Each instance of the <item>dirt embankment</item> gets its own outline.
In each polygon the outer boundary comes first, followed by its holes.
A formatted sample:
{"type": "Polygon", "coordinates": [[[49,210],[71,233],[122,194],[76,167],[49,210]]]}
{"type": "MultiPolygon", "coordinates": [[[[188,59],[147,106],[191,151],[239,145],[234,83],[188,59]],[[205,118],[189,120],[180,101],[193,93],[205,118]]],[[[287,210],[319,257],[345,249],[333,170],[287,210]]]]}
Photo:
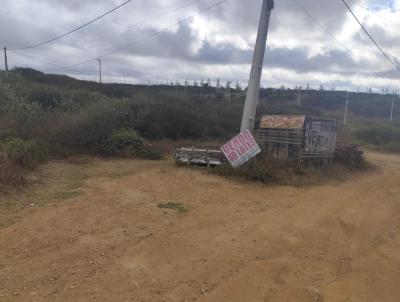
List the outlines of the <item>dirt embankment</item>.
{"type": "Polygon", "coordinates": [[[345,182],[334,182],[321,186],[303,188],[285,187],[267,187],[260,184],[242,183],[208,175],[202,171],[178,168],[170,162],[122,161],[97,161],[78,166],[52,162],[41,170],[41,182],[23,192],[4,197],[0,206],[0,301],[201,301],[231,302],[274,301],[361,301],[400,301],[400,156],[371,154],[369,159],[381,168],[377,171],[355,175],[345,182]],[[159,203],[181,203],[185,211],[157,207],[159,203]]]}

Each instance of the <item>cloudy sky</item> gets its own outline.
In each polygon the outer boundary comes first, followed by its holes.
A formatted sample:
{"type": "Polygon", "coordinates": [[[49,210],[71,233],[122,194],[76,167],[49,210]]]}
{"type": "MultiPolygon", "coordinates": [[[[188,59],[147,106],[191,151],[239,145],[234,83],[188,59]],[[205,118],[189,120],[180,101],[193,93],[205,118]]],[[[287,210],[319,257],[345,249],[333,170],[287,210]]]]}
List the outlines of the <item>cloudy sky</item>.
{"type": "MultiPolygon", "coordinates": [[[[98,66],[95,58],[102,57],[104,77],[106,81],[114,81],[164,83],[168,81],[204,79],[247,82],[257,30],[262,0],[229,0],[211,10],[198,14],[222,0],[136,0],[93,24],[54,43],[31,49],[8,52],[10,67],[27,66],[48,72],[68,74],[79,78],[94,79],[98,66]],[[75,66],[70,69],[55,69],[55,66],[75,66]],[[184,22],[178,22],[191,16],[195,16],[184,22]]],[[[380,91],[384,88],[400,90],[400,72],[395,70],[371,43],[340,0],[276,0],[276,6],[272,16],[262,84],[270,87],[308,85],[318,87],[322,84],[327,88],[362,90],[372,87],[380,91]]],[[[0,11],[0,41],[10,49],[17,49],[41,42],[68,31],[96,17],[118,5],[125,0],[2,0],[0,11]]],[[[389,56],[400,65],[400,0],[347,0],[357,15],[389,56]]]]}

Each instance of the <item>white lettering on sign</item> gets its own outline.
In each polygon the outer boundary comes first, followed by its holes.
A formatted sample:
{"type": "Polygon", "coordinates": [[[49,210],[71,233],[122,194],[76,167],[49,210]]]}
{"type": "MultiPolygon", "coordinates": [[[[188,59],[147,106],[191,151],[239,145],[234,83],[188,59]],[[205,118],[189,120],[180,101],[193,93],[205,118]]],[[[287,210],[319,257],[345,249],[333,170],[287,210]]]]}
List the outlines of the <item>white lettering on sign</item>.
{"type": "Polygon", "coordinates": [[[224,154],[230,163],[234,168],[241,166],[252,158],[259,154],[261,150],[254,138],[249,130],[241,133],[230,141],[221,147],[224,154]]]}
{"type": "Polygon", "coordinates": [[[325,130],[321,122],[316,122],[312,123],[307,123],[306,127],[305,136],[305,153],[334,153],[336,145],[336,130],[328,131],[325,130]]]}

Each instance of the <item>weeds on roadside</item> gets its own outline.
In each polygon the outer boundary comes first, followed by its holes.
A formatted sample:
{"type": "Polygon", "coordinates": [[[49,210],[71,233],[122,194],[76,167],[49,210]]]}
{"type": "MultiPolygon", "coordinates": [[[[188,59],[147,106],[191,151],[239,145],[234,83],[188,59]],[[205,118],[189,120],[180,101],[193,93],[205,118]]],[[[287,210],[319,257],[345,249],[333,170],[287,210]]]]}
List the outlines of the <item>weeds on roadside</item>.
{"type": "Polygon", "coordinates": [[[18,186],[24,183],[24,173],[23,168],[19,166],[14,163],[4,154],[3,155],[0,151],[0,191],[13,187],[18,186]]]}
{"type": "Polygon", "coordinates": [[[158,205],[159,208],[164,209],[176,210],[177,211],[180,213],[185,213],[189,210],[181,203],[177,202],[170,202],[166,203],[162,203],[158,205]]]}
{"type": "MultiPolygon", "coordinates": [[[[332,167],[323,167],[311,164],[304,165],[294,161],[281,161],[271,158],[268,154],[263,152],[257,157],[240,167],[235,169],[228,163],[221,166],[209,169],[210,173],[230,178],[237,178],[269,184],[287,185],[302,186],[319,184],[323,180],[330,180],[339,181],[343,179],[352,172],[360,171],[364,171],[368,165],[364,158],[359,165],[355,164],[353,159],[347,159],[347,163],[337,159],[334,163],[332,167]]],[[[360,161],[357,157],[357,163],[360,161]]]]}

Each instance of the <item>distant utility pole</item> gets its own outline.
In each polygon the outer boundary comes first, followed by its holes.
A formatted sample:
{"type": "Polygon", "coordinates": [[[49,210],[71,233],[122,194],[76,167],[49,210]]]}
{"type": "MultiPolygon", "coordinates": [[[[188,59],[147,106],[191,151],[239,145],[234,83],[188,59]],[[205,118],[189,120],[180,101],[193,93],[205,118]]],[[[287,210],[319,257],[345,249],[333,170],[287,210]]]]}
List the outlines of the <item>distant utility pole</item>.
{"type": "Polygon", "coordinates": [[[102,84],[102,61],[101,59],[97,59],[97,60],[99,64],[99,83],[102,84]]]}
{"type": "Polygon", "coordinates": [[[144,92],[146,96],[146,100],[150,99],[149,98],[149,86],[150,82],[148,80],[146,84],[144,84],[145,88],[144,87],[144,92]]]}
{"type": "Polygon", "coordinates": [[[395,99],[397,96],[395,91],[393,91],[392,101],[391,108],[390,121],[393,121],[394,107],[395,99]]]}
{"type": "Polygon", "coordinates": [[[263,0],[263,2],[255,48],[252,65],[249,82],[245,104],[243,114],[241,128],[241,132],[248,130],[253,131],[254,127],[256,112],[259,101],[259,93],[266,46],[271,13],[274,7],[274,0],[263,0]]]}
{"type": "Polygon", "coordinates": [[[185,83],[185,89],[184,92],[186,98],[187,96],[188,84],[188,80],[186,80],[185,83]]]}
{"type": "Polygon", "coordinates": [[[297,93],[297,107],[301,107],[301,88],[299,85],[297,93]]]}
{"type": "Polygon", "coordinates": [[[8,78],[8,64],[7,51],[7,47],[5,47],[3,48],[4,52],[4,60],[5,64],[4,62],[5,68],[5,77],[8,78]]]}
{"type": "Polygon", "coordinates": [[[228,81],[226,87],[226,100],[229,104],[231,100],[231,93],[230,89],[231,81],[228,81]]]}
{"type": "Polygon", "coordinates": [[[216,91],[218,92],[220,88],[220,80],[218,77],[216,85],[216,91]]]}
{"type": "Polygon", "coordinates": [[[347,123],[348,110],[350,102],[349,97],[349,93],[347,90],[346,95],[346,103],[345,108],[344,121],[344,125],[348,124],[347,123]]]}

